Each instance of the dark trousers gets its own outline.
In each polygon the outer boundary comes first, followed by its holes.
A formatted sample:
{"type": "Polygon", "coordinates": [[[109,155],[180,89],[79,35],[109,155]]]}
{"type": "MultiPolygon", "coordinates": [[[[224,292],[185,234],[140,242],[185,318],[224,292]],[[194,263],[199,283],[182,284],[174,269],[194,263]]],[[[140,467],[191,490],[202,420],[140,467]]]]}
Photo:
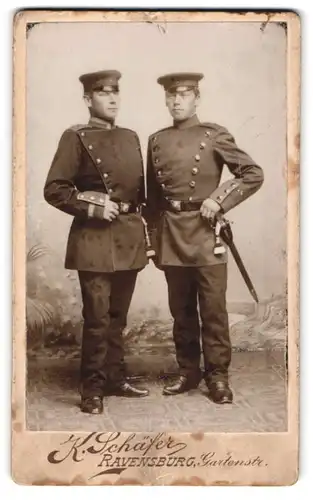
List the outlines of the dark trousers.
{"type": "Polygon", "coordinates": [[[200,357],[201,353],[200,342],[200,324],[198,310],[198,302],[201,321],[201,335],[205,372],[205,378],[208,382],[220,380],[228,381],[228,370],[231,359],[231,346],[229,334],[228,316],[226,306],[227,268],[226,264],[220,264],[211,266],[195,267],[186,267],[170,266],[164,267],[168,287],[169,303],[170,310],[174,319],[173,334],[178,365],[182,374],[192,377],[198,377],[200,370],[200,357]]]}
{"type": "Polygon", "coordinates": [[[81,366],[81,391],[84,396],[102,395],[105,382],[111,382],[115,383],[124,378],[124,354],[122,332],[126,325],[127,316],[137,277],[137,270],[103,273],[78,271],[83,303],[83,317],[84,321],[82,345],[81,366]]]}

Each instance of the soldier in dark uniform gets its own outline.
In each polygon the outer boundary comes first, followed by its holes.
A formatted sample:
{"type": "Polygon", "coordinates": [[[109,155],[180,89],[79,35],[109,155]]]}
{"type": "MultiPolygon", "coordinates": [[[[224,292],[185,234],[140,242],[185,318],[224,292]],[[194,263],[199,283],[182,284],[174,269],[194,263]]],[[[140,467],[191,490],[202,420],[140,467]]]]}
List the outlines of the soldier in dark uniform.
{"type": "Polygon", "coordinates": [[[139,208],[144,199],[144,188],[143,165],[139,140],[134,131],[116,126],[115,121],[119,106],[119,81],[121,74],[114,70],[82,75],[79,79],[84,88],[84,98],[90,112],[89,124],[74,126],[66,130],[61,138],[44,187],[44,197],[48,203],[74,217],[69,236],[65,264],[66,269],[78,270],[83,303],[83,317],[84,321],[81,366],[81,410],[88,413],[101,413],[103,409],[103,395],[107,393],[132,397],[146,396],[149,391],[133,387],[126,380],[123,367],[123,346],[122,335],[135,285],[137,274],[147,263],[144,229],[139,208]]]}
{"type": "Polygon", "coordinates": [[[200,334],[201,330],[205,372],[204,378],[209,389],[210,398],[217,403],[232,403],[233,397],[228,380],[228,371],[231,359],[231,346],[226,305],[227,267],[227,252],[224,245],[217,245],[214,227],[217,214],[224,214],[256,192],[263,184],[263,171],[248,155],[237,146],[234,139],[227,129],[214,123],[200,123],[195,111],[199,101],[199,82],[204,75],[187,73],[166,75],[157,80],[165,88],[166,104],[173,119],[173,125],[150,136],[148,146],[147,177],[147,215],[150,234],[155,243],[157,266],[164,270],[168,288],[170,310],[174,320],[173,334],[180,373],[177,382],[164,388],[163,395],[175,395],[197,387],[202,377],[200,369],[200,334]],[[224,165],[228,168],[235,178],[219,185],[224,165]],[[202,326],[200,330],[198,302],[202,326]]]}

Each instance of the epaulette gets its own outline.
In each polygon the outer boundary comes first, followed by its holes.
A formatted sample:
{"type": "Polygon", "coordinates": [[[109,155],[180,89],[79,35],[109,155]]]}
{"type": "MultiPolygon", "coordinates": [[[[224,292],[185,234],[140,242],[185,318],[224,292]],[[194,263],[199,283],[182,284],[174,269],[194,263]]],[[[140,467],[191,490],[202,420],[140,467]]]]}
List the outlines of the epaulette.
{"type": "Polygon", "coordinates": [[[131,133],[139,140],[138,134],[133,130],[125,127],[116,126],[117,131],[118,130],[122,130],[127,131],[131,133]]]}
{"type": "Polygon", "coordinates": [[[90,128],[91,128],[90,125],[86,124],[78,124],[76,125],[71,126],[67,129],[70,130],[72,130],[77,132],[83,129],[90,128]]]}
{"type": "Polygon", "coordinates": [[[203,122],[198,124],[201,126],[213,130],[217,131],[222,127],[218,124],[209,122],[203,122]]]}
{"type": "Polygon", "coordinates": [[[125,130],[131,132],[136,135],[138,134],[133,130],[126,127],[116,126],[117,129],[121,130],[125,130]]]}

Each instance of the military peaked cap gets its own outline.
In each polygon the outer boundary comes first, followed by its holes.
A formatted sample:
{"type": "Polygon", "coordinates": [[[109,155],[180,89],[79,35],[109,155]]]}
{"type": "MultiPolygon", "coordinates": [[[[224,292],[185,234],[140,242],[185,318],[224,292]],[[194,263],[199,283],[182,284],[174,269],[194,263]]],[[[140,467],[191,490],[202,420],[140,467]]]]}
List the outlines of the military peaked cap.
{"type": "Polygon", "coordinates": [[[102,87],[107,86],[118,87],[118,82],[121,77],[121,73],[116,70],[105,70],[103,71],[99,71],[97,72],[84,74],[79,77],[80,82],[83,84],[84,90],[85,92],[89,92],[93,90],[100,90],[102,87]]]}
{"type": "Polygon", "coordinates": [[[205,76],[201,73],[173,73],[162,76],[158,78],[157,82],[164,87],[165,91],[166,90],[174,89],[181,86],[185,87],[189,87],[193,88],[198,87],[198,82],[205,76]]]}

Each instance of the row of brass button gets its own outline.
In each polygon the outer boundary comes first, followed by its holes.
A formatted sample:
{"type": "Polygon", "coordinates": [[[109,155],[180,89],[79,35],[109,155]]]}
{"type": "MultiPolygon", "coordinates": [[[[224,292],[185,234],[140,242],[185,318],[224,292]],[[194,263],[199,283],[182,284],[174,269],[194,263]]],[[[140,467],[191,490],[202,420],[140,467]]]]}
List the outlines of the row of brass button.
{"type": "MultiPolygon", "coordinates": [[[[103,178],[106,179],[109,177],[108,173],[103,173],[103,178]]],[[[96,162],[98,165],[101,164],[101,160],[102,159],[98,158],[97,157],[96,162]]],[[[89,143],[88,148],[90,151],[93,150],[93,146],[90,144],[89,143]]],[[[110,188],[109,187],[108,192],[111,194],[113,191],[114,190],[110,188]]],[[[83,132],[82,131],[81,136],[85,136],[85,133],[83,132]]]]}

